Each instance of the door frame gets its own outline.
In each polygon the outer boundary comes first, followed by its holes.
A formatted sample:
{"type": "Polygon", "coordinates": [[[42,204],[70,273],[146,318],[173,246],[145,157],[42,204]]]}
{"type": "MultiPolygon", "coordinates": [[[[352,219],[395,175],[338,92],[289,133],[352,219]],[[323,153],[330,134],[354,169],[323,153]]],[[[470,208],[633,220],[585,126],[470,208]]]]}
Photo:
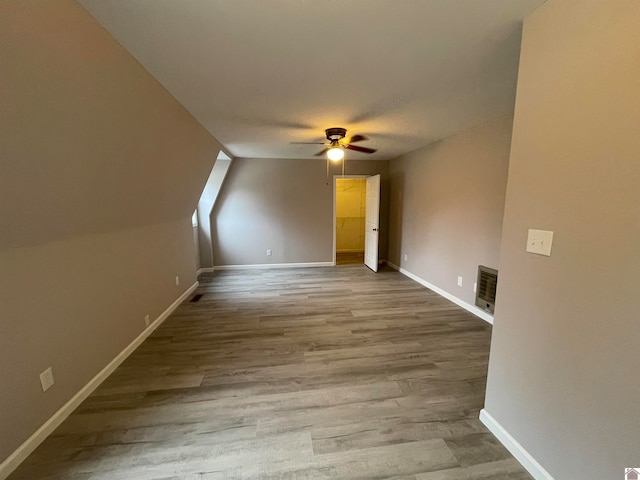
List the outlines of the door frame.
{"type": "Polygon", "coordinates": [[[360,175],[343,175],[339,174],[337,175],[333,175],[333,266],[336,266],[336,254],[337,256],[336,247],[336,229],[337,225],[336,216],[336,199],[337,179],[365,179],[373,175],[362,174],[360,175]]]}

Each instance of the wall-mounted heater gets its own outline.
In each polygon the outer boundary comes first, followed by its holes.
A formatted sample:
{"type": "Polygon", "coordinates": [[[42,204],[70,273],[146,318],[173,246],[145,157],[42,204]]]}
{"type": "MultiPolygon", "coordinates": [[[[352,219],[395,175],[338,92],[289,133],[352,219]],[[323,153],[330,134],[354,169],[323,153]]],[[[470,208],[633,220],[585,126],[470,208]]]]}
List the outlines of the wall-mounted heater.
{"type": "Polygon", "coordinates": [[[494,269],[480,265],[478,267],[476,296],[475,304],[482,309],[493,314],[495,306],[495,300],[496,296],[498,271],[494,269]]]}

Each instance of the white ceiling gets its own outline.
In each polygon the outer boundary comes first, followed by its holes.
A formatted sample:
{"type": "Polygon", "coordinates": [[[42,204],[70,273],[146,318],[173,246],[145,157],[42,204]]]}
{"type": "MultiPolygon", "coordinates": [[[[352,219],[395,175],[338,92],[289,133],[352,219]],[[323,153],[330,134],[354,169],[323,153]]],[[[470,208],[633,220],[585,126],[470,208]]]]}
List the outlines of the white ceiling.
{"type": "Polygon", "coordinates": [[[289,144],[293,141],[323,141],[325,128],[341,126],[351,134],[364,134],[370,139],[358,145],[379,149],[373,156],[349,151],[348,158],[389,159],[465,129],[484,120],[513,110],[522,19],[545,0],[78,0],[92,15],[235,156],[245,157],[311,158],[322,146],[289,144]]]}

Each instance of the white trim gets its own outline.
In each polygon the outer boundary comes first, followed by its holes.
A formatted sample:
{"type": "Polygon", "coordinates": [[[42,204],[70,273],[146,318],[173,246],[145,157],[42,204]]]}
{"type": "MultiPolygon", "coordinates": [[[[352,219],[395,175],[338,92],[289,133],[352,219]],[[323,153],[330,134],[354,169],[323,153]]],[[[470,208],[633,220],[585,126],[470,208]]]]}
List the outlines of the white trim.
{"type": "Polygon", "coordinates": [[[487,312],[476,307],[453,295],[410,272],[392,263],[387,261],[387,265],[420,284],[430,289],[468,311],[478,317],[493,325],[493,316],[487,312]]]}
{"type": "Polygon", "coordinates": [[[10,455],[0,465],[0,480],[4,480],[40,445],[75,409],[127,358],[182,302],[198,287],[199,283],[195,282],[137,337],[83,387],[64,405],[56,412],[10,455]]]}
{"type": "Polygon", "coordinates": [[[332,205],[333,211],[332,209],[333,217],[333,242],[332,249],[333,257],[332,255],[333,261],[333,266],[337,265],[337,236],[336,232],[337,228],[337,220],[336,215],[337,217],[336,194],[337,184],[336,179],[334,174],[332,181],[333,204],[332,205]]]}
{"type": "Polygon", "coordinates": [[[261,264],[239,265],[218,265],[213,267],[214,271],[223,270],[231,270],[254,269],[286,268],[296,268],[317,267],[321,267],[334,266],[334,262],[310,262],[308,263],[293,263],[271,264],[261,264]]]}
{"type": "Polygon", "coordinates": [[[490,431],[507,449],[536,480],[554,480],[552,476],[541,466],[529,452],[499,424],[497,420],[484,409],[480,411],[479,419],[490,431]]]}
{"type": "Polygon", "coordinates": [[[199,268],[196,273],[199,275],[202,273],[210,273],[214,272],[215,268],[216,267],[202,267],[204,268],[199,268]]]}

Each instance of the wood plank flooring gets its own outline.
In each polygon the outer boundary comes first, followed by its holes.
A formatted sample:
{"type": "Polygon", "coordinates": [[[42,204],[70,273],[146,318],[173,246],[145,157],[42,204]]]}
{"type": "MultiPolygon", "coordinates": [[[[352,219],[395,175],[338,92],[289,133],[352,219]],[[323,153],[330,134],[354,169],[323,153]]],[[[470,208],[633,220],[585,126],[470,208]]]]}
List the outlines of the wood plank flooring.
{"type": "Polygon", "coordinates": [[[483,403],[491,329],[488,324],[396,272],[384,269],[376,274],[359,264],[325,268],[226,271],[200,276],[199,302],[185,302],[10,476],[10,480],[126,480],[299,479],[328,478],[342,479],[481,480],[523,480],[531,478],[477,419],[483,403]]]}
{"type": "Polygon", "coordinates": [[[364,252],[336,252],[336,265],[362,264],[364,264],[364,252]]]}

